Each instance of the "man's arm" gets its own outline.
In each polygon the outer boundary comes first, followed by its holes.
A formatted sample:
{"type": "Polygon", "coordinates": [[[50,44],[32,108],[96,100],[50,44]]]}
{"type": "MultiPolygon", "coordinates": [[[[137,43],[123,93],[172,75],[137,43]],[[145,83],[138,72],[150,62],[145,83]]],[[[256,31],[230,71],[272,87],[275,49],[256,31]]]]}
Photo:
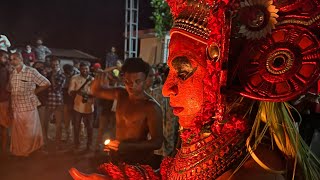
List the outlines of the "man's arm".
{"type": "Polygon", "coordinates": [[[35,89],[34,93],[37,94],[42,91],[46,89],[51,85],[49,80],[38,72],[36,69],[32,69],[33,80],[36,85],[37,85],[39,86],[35,89]]]}
{"type": "Polygon", "coordinates": [[[49,48],[45,46],[45,55],[48,56],[52,54],[51,50],[49,48]]]}
{"type": "MultiPolygon", "coordinates": [[[[156,150],[161,148],[163,140],[163,136],[162,113],[160,106],[158,104],[154,102],[150,102],[148,105],[147,114],[147,121],[149,132],[151,136],[151,139],[145,141],[135,142],[120,142],[119,145],[118,150],[121,152],[126,151],[141,151],[141,150],[145,151],[156,150]]],[[[110,145],[112,145],[111,142],[110,145]]]]}
{"type": "Polygon", "coordinates": [[[106,67],[104,71],[106,72],[110,72],[115,69],[118,69],[120,67],[114,66],[110,67],[106,67]]]}
{"type": "Polygon", "coordinates": [[[52,89],[55,91],[62,91],[63,88],[65,84],[66,78],[63,74],[61,74],[54,80],[56,80],[54,84],[52,82],[52,89]]]}
{"type": "Polygon", "coordinates": [[[113,100],[118,98],[119,93],[121,90],[120,88],[116,88],[112,87],[109,86],[109,81],[107,77],[107,73],[101,73],[96,76],[96,77],[92,82],[90,88],[89,94],[90,94],[98,98],[113,100]]]}
{"type": "Polygon", "coordinates": [[[38,86],[35,90],[34,92],[37,96],[38,93],[43,91],[47,89],[47,87],[48,89],[50,85],[46,85],[44,86],[38,86]]]}
{"type": "Polygon", "coordinates": [[[70,83],[68,89],[68,94],[71,95],[72,95],[73,91],[77,91],[76,90],[75,88],[76,84],[75,80],[76,82],[75,77],[77,76],[72,76],[74,77],[71,77],[70,83]]]}

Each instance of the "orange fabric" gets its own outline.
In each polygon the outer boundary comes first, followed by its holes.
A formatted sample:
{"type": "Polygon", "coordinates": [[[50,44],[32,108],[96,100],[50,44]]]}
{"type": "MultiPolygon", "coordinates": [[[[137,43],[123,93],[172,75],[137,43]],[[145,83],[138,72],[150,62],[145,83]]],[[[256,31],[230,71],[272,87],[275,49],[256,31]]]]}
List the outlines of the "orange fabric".
{"type": "Polygon", "coordinates": [[[7,101],[3,102],[0,102],[0,126],[6,127],[6,128],[10,126],[12,121],[10,117],[9,108],[9,102],[7,101]]]}

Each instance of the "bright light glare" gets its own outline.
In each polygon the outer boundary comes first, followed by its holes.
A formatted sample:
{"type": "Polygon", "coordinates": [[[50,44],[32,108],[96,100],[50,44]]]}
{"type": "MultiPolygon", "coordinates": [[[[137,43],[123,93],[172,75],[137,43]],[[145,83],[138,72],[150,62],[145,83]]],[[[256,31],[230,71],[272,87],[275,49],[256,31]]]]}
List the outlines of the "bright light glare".
{"type": "Polygon", "coordinates": [[[104,145],[108,145],[110,143],[110,139],[106,139],[104,143],[104,145]]]}

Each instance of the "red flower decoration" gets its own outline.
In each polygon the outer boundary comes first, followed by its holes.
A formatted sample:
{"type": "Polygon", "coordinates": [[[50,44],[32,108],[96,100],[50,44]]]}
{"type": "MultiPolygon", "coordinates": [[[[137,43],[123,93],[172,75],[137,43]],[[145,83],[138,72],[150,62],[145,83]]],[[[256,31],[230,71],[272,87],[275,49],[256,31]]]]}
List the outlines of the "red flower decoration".
{"type": "Polygon", "coordinates": [[[167,2],[171,10],[171,12],[174,18],[176,18],[180,13],[187,5],[187,4],[186,0],[167,0],[167,2]]]}
{"type": "Polygon", "coordinates": [[[163,159],[161,164],[160,167],[160,173],[162,178],[160,179],[165,180],[167,179],[167,174],[168,172],[170,167],[172,166],[172,161],[173,163],[174,158],[171,157],[167,157],[163,159]]]}
{"type": "Polygon", "coordinates": [[[118,180],[126,179],[133,180],[144,180],[146,176],[147,178],[151,180],[159,180],[161,179],[157,176],[156,175],[153,170],[149,165],[129,165],[124,163],[117,166],[111,163],[103,163],[99,168],[99,170],[108,175],[113,179],[118,180]]]}

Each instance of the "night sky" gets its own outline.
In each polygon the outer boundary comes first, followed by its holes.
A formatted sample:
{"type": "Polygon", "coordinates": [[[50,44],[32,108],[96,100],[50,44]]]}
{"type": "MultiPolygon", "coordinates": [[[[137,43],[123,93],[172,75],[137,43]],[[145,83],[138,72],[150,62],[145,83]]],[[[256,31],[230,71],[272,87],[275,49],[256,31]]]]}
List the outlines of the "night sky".
{"type": "MultiPolygon", "coordinates": [[[[103,57],[105,52],[111,48],[111,46],[116,46],[120,54],[122,54],[124,44],[124,40],[123,36],[124,28],[125,0],[28,0],[7,0],[1,2],[0,19],[0,33],[6,35],[14,46],[23,46],[27,43],[34,44],[36,38],[41,36],[48,47],[78,49],[99,57],[103,57]]],[[[153,28],[153,23],[149,18],[152,12],[150,5],[149,0],[140,0],[139,29],[144,29],[153,28]]]]}

